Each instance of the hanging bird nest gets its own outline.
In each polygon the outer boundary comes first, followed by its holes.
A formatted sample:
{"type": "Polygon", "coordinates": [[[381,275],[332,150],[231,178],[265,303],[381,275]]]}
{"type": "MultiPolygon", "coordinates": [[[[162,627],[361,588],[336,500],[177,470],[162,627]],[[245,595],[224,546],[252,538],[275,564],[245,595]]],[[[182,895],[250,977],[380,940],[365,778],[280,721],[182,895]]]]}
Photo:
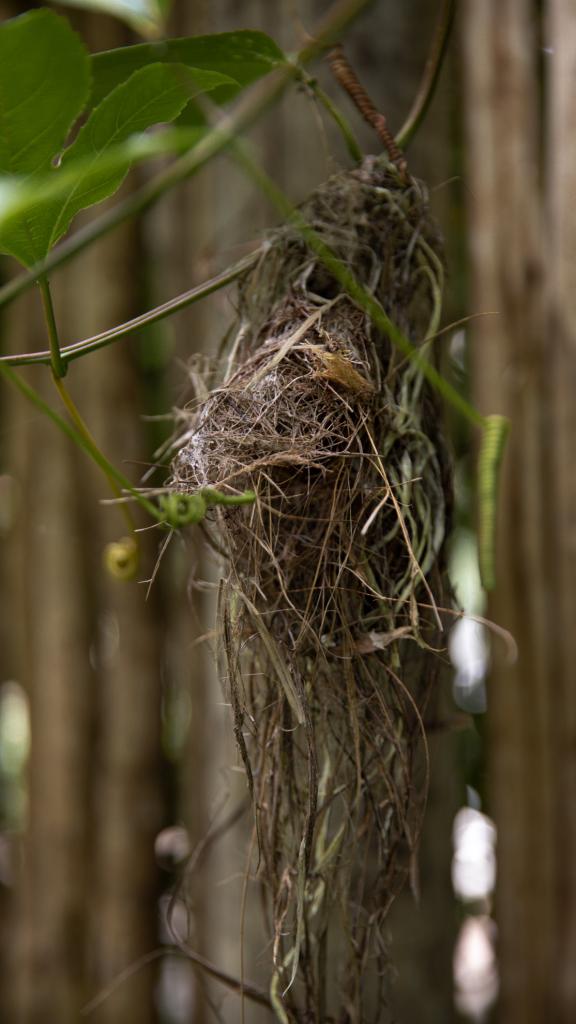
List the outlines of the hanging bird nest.
{"type": "MultiPolygon", "coordinates": [[[[234,495],[249,488],[258,496],[250,508],[223,508],[211,513],[209,530],[226,560],[220,600],[221,644],[238,745],[252,795],[259,847],[259,875],[268,893],[271,947],[271,1001],[281,1021],[380,1021],[388,957],[384,923],[389,906],[413,867],[427,791],[425,708],[438,673],[442,640],[439,610],[447,602],[442,555],[450,508],[450,459],[442,433],[439,409],[418,365],[402,356],[343,291],[294,225],[273,231],[239,288],[238,322],[223,382],[184,416],[185,428],[173,466],[172,490],[188,494],[209,486],[234,495]]],[[[443,275],[440,241],[422,184],[404,180],[385,158],[366,158],[358,169],[332,177],[301,207],[304,218],[422,353],[437,328],[443,275]]]]}

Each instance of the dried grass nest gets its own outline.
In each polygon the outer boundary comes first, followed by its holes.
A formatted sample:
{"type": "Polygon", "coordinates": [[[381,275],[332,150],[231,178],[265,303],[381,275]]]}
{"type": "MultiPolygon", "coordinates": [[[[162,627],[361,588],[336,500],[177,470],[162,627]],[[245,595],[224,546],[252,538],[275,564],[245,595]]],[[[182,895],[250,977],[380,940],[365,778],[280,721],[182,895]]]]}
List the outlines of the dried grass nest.
{"type": "MultiPolygon", "coordinates": [[[[271,999],[278,1018],[285,1021],[381,1021],[388,954],[383,921],[413,864],[426,796],[425,709],[439,670],[442,641],[439,611],[447,600],[442,555],[450,511],[450,456],[442,433],[439,407],[417,366],[401,356],[342,290],[293,225],[272,232],[239,287],[237,326],[222,384],[183,414],[183,430],[173,465],[172,489],[189,494],[209,485],[234,494],[250,487],[258,494],[255,505],[212,512],[209,530],[226,559],[220,602],[221,643],[238,744],[252,796],[259,844],[259,875],[267,892],[271,949],[271,999]]],[[[401,182],[397,170],[382,158],[366,158],[358,169],[331,177],[301,208],[306,219],[413,343],[419,345],[437,330],[443,275],[440,239],[421,182],[401,182]]]]}

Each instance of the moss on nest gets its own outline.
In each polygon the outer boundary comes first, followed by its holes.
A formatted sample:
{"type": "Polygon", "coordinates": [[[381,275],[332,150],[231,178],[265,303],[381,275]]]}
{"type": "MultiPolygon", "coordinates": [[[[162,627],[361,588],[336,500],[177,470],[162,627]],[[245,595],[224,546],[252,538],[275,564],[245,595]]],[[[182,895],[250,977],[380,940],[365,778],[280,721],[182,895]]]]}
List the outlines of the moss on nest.
{"type": "MultiPolygon", "coordinates": [[[[267,237],[257,264],[240,283],[237,326],[223,382],[186,417],[186,431],[173,465],[173,489],[190,493],[208,485],[235,494],[249,487],[258,497],[251,509],[219,509],[209,526],[227,557],[220,612],[226,678],[234,711],[236,736],[252,793],[260,848],[260,876],[269,894],[272,949],[271,994],[278,1017],[285,1020],[380,1020],[387,953],[383,924],[392,899],[407,877],[416,851],[427,788],[424,710],[438,672],[441,631],[439,611],[446,601],[442,554],[450,507],[450,460],[442,434],[438,408],[417,366],[404,360],[340,288],[294,227],[285,226],[267,237]],[[338,977],[326,979],[326,942],[338,977]]],[[[420,346],[437,328],[443,273],[438,232],[430,216],[425,188],[418,182],[400,183],[396,169],[381,159],[367,158],[357,170],[337,175],[317,190],[302,209],[305,218],[413,343],[420,346]]]]}

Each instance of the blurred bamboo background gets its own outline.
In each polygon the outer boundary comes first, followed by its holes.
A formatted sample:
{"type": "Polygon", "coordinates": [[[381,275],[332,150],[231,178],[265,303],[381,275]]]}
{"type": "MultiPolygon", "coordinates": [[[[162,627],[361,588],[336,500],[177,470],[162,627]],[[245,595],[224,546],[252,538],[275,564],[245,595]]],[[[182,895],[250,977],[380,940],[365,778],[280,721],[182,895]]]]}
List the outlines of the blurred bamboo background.
{"type": "MultiPolygon", "coordinates": [[[[228,714],[209,652],[195,641],[212,627],[213,594],[194,583],[211,574],[197,536],[173,541],[148,596],[144,585],[123,586],[105,577],[101,549],[123,531],[117,509],[101,506],[103,483],[80,454],[19,397],[0,389],[0,785],[0,1016],[13,1024],[70,1024],[84,1018],[97,1024],[203,1024],[218,1016],[228,1024],[241,1020],[240,1000],[179,954],[155,956],[162,943],[174,943],[167,917],[191,947],[225,971],[239,976],[240,906],[249,825],[228,714]],[[199,844],[228,818],[238,819],[199,856],[199,844]],[[174,913],[166,911],[176,884],[174,913]],[[188,852],[198,855],[186,871],[188,852]]],[[[434,1024],[457,1019],[452,964],[461,910],[451,886],[452,824],[468,783],[477,786],[498,829],[499,1018],[502,1022],[572,1021],[576,1014],[576,651],[576,468],[576,309],[576,157],[576,15],[571,0],[463,0],[436,99],[409,153],[411,173],[428,181],[446,243],[449,278],[445,323],[473,313],[497,311],[470,323],[472,389],[482,412],[509,414],[514,427],[504,473],[497,589],[488,613],[517,637],[520,658],[511,665],[494,645],[488,716],[466,731],[439,730],[431,736],[432,782],[420,865],[421,901],[402,895],[389,918],[392,959],[390,1020],[434,1024]],[[478,756],[480,732],[488,741],[478,756]]],[[[248,251],[276,215],[230,161],[224,158],[53,276],[56,311],[65,340],[88,337],[200,282],[248,251]]],[[[171,426],[162,417],[190,397],[186,365],[194,353],[214,354],[230,317],[234,292],[220,294],[75,365],[70,387],[103,449],[137,480],[171,426]]],[[[347,53],[394,130],[407,114],[425,64],[438,5],[423,0],[381,1],[368,8],[350,32],[347,53]]],[[[267,170],[297,202],[347,158],[343,144],[304,90],[293,90],[250,134],[267,170]]],[[[262,29],[291,51],[329,5],[321,0],[174,0],[169,34],[182,36],[244,28],[262,29]]],[[[3,351],[44,348],[39,302],[25,295],[0,314],[3,351]]],[[[136,41],[116,20],[65,8],[92,51],[136,41]]],[[[459,470],[457,526],[471,527],[471,438],[456,421],[453,428],[459,470]]],[[[265,984],[256,927],[249,917],[246,940],[250,979],[265,984]]],[[[157,555],[157,535],[146,532],[142,576],[150,575],[157,555]]],[[[0,0],[0,19],[10,17],[33,5],[0,0]]],[[[324,64],[317,75],[346,111],[324,64]]],[[[361,124],[357,132],[367,153],[376,142],[361,124]]],[[[268,1020],[268,1013],[248,1007],[246,1020],[268,1020]]],[[[445,721],[447,693],[439,695],[438,722],[445,721]]],[[[30,377],[41,390],[45,374],[30,369],[30,377]]]]}

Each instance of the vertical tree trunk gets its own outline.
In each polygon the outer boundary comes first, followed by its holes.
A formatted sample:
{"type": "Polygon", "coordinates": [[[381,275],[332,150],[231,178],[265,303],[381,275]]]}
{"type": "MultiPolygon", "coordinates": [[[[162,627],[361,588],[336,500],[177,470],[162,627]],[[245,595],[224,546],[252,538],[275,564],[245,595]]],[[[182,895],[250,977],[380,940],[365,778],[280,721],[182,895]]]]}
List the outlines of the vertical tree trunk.
{"type": "MultiPolygon", "coordinates": [[[[94,608],[92,654],[95,665],[95,747],[91,762],[92,800],[91,887],[87,895],[87,916],[91,946],[88,966],[94,993],[158,945],[157,904],[159,886],[153,843],[163,823],[161,783],[162,759],[160,747],[161,699],[160,614],[154,589],[147,601],[145,584],[113,580],[104,570],[102,556],[105,545],[128,533],[120,510],[100,507],[101,498],[110,496],[104,477],[84,460],[79,478],[83,491],[94,608]]],[[[136,369],[129,344],[112,347],[77,365],[70,386],[103,450],[133,478],[138,479],[130,464],[145,462],[149,453],[143,423],[136,369]]],[[[136,312],[136,274],[141,252],[133,226],[120,230],[76,262],[66,275],[62,321],[68,336],[89,335],[104,327],[127,319],[136,312]],[[74,304],[73,295],[82,295],[82,304],[74,304]]],[[[116,1024],[137,1011],[139,1024],[148,1024],[155,1019],[153,991],[157,970],[155,964],[138,971],[101,1005],[96,1021],[116,1024]]],[[[150,578],[154,566],[158,534],[150,531],[140,534],[141,558],[138,579],[150,578]]]]}
{"type": "Polygon", "coordinates": [[[576,469],[574,457],[576,450],[576,224],[574,204],[576,190],[576,8],[567,0],[548,0],[546,45],[549,50],[547,193],[549,281],[549,317],[547,325],[550,389],[553,397],[551,469],[555,483],[551,505],[554,585],[553,611],[557,612],[553,649],[557,658],[549,664],[548,677],[555,720],[553,789],[555,817],[554,840],[558,855],[555,896],[558,913],[555,957],[556,1019],[563,1024],[576,1018],[576,810],[574,804],[576,789],[576,628],[576,469]]]}
{"type": "Polygon", "coordinates": [[[576,350],[574,346],[574,118],[575,18],[571,3],[553,2],[544,6],[549,16],[547,110],[547,170],[542,187],[539,172],[539,41],[536,7],[519,0],[467,4],[465,26],[470,202],[470,245],[476,310],[497,310],[499,314],[474,326],[474,380],[482,411],[505,413],[512,419],[512,434],[503,473],[497,587],[489,607],[492,618],[512,631],[519,645],[518,661],[510,666],[495,649],[489,709],[491,805],[499,836],[497,911],[501,981],[500,1020],[534,1024],[543,1020],[568,1021],[576,1016],[576,987],[574,981],[574,923],[576,919],[574,783],[575,776],[574,601],[575,416],[576,350]]]}
{"type": "MultiPolygon", "coordinates": [[[[89,663],[89,627],[86,578],[78,493],[75,480],[79,457],[66,440],[47,428],[40,414],[12,401],[11,438],[14,457],[11,468],[18,487],[18,514],[14,532],[7,606],[19,625],[21,644],[13,665],[17,678],[25,687],[30,702],[32,745],[28,776],[28,826],[14,907],[15,913],[11,1008],[14,1024],[32,1024],[46,1019],[47,1008],[63,1024],[74,1021],[86,995],[84,971],[85,933],[84,922],[88,840],[87,800],[90,753],[92,673],[89,663]]],[[[42,329],[36,310],[16,308],[11,322],[18,325],[18,345],[34,342],[42,329]]]]}

